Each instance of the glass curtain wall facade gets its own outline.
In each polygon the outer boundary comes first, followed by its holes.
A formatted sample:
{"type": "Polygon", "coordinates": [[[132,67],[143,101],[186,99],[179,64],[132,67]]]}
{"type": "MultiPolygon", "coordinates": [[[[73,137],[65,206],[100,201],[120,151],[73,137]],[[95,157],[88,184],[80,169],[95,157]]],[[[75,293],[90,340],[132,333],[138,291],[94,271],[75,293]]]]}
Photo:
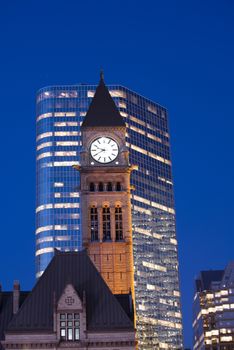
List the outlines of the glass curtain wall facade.
{"type": "MultiPolygon", "coordinates": [[[[135,189],[132,195],[133,241],[135,274],[136,315],[138,341],[140,349],[182,349],[182,324],[178,272],[177,242],[176,237],[174,199],[170,152],[170,142],[167,112],[165,108],[124,87],[117,85],[109,85],[108,88],[127,125],[126,142],[130,152],[130,160],[132,164],[137,164],[139,169],[132,173],[131,181],[135,189]]],[[[45,87],[38,91],[36,112],[37,134],[36,154],[37,158],[36,223],[36,276],[40,277],[54,254],[54,248],[65,250],[79,250],[82,246],[82,239],[80,229],[80,214],[79,181],[77,172],[71,166],[79,163],[79,152],[81,147],[80,132],[80,126],[96,89],[95,85],[82,85],[45,87]]]]}
{"type": "Polygon", "coordinates": [[[234,350],[234,262],[230,262],[224,270],[217,270],[201,271],[199,276],[195,282],[195,292],[193,306],[193,343],[193,350],[234,350]]]}

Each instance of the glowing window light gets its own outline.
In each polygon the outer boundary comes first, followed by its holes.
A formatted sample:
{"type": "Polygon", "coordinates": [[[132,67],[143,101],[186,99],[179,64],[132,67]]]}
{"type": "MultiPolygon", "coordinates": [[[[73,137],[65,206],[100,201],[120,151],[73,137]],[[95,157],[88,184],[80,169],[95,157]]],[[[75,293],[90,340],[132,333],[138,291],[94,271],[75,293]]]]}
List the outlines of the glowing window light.
{"type": "Polygon", "coordinates": [[[66,121],[68,122],[55,122],[54,125],[56,127],[61,127],[78,126],[78,122],[70,122],[66,121]]]}
{"type": "Polygon", "coordinates": [[[39,160],[43,158],[49,157],[53,156],[53,153],[51,152],[43,152],[45,153],[40,153],[42,154],[38,155],[36,159],[39,160]]]}
{"type": "Polygon", "coordinates": [[[56,144],[56,146],[78,146],[79,144],[79,142],[77,141],[57,141],[56,144]]]}
{"type": "Polygon", "coordinates": [[[44,143],[43,143],[37,146],[37,151],[38,151],[43,148],[50,147],[54,144],[51,142],[46,142],[44,143]]]}
{"type": "Polygon", "coordinates": [[[58,131],[54,132],[54,135],[57,136],[79,136],[80,134],[80,132],[76,131],[58,131]]]}
{"type": "Polygon", "coordinates": [[[72,112],[58,112],[53,114],[55,115],[53,116],[58,117],[75,117],[76,115],[76,113],[72,112]]]}
{"type": "Polygon", "coordinates": [[[79,208],[79,203],[56,203],[55,205],[54,203],[54,208],[79,208]]]}
{"type": "Polygon", "coordinates": [[[119,97],[126,98],[126,93],[124,91],[118,90],[111,90],[109,91],[111,96],[114,97],[119,97]]]}
{"type": "Polygon", "coordinates": [[[53,229],[53,225],[47,225],[49,226],[44,226],[37,228],[36,233],[37,234],[43,232],[48,231],[53,229]]]}
{"type": "Polygon", "coordinates": [[[44,132],[46,133],[39,134],[36,139],[36,141],[37,141],[43,138],[52,137],[53,136],[53,132],[44,132]]]}
{"type": "Polygon", "coordinates": [[[54,252],[54,248],[50,247],[46,248],[44,248],[36,251],[36,256],[47,253],[51,253],[54,252]]]}
{"type": "Polygon", "coordinates": [[[50,203],[48,204],[41,205],[36,208],[36,213],[38,213],[40,211],[48,209],[52,209],[53,208],[53,204],[50,203]]]}
{"type": "Polygon", "coordinates": [[[75,162],[73,161],[63,161],[59,162],[55,162],[54,161],[53,166],[57,167],[62,166],[71,166],[75,165],[75,162]]]}
{"type": "Polygon", "coordinates": [[[54,185],[54,187],[63,187],[64,185],[64,183],[60,182],[55,182],[54,185]]]}
{"type": "Polygon", "coordinates": [[[145,261],[144,262],[143,260],[142,265],[151,269],[156,270],[163,272],[166,272],[167,270],[167,268],[163,266],[160,266],[160,265],[145,261]]]}
{"type": "Polygon", "coordinates": [[[75,151],[57,151],[53,154],[56,156],[77,156],[77,152],[75,151]]]}
{"type": "Polygon", "coordinates": [[[43,119],[52,117],[53,116],[52,113],[46,113],[39,115],[36,120],[38,122],[43,119]]]}

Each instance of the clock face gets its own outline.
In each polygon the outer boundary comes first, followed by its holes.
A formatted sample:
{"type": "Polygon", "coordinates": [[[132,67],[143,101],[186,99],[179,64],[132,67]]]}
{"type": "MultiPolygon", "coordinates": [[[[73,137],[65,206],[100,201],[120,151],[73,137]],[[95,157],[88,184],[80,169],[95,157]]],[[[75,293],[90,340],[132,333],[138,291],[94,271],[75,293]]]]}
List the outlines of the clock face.
{"type": "Polygon", "coordinates": [[[93,159],[98,162],[101,163],[106,164],[104,163],[109,163],[115,160],[118,155],[119,152],[118,145],[114,140],[108,137],[100,137],[95,140],[92,143],[90,148],[90,152],[93,159]]]}

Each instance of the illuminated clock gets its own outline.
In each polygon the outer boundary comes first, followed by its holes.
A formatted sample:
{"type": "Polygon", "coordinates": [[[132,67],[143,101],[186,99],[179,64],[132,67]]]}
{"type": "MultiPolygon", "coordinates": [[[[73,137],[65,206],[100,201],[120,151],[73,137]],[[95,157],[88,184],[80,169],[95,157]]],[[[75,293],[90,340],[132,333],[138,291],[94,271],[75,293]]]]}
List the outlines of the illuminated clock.
{"type": "Polygon", "coordinates": [[[101,163],[106,164],[104,163],[109,163],[115,160],[118,155],[119,151],[119,148],[117,142],[112,139],[108,137],[100,137],[98,138],[92,142],[90,149],[90,153],[93,159],[98,162],[101,163]]]}

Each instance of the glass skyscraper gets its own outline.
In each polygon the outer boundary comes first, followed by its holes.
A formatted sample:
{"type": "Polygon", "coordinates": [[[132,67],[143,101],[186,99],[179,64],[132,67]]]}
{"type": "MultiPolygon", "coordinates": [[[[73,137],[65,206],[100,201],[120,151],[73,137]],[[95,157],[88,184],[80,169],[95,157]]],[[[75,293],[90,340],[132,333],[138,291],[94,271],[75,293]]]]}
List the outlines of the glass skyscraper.
{"type": "MultiPolygon", "coordinates": [[[[140,349],[182,349],[182,325],[178,271],[177,242],[176,237],[174,199],[170,152],[170,142],[167,112],[165,108],[122,86],[109,84],[108,89],[127,125],[126,143],[129,149],[131,163],[138,165],[138,170],[132,173],[131,180],[134,189],[132,196],[133,237],[137,335],[140,349]]],[[[66,251],[82,249],[79,187],[78,173],[73,169],[72,165],[79,164],[79,154],[81,147],[80,126],[96,89],[96,85],[81,84],[70,86],[51,86],[40,89],[37,94],[36,120],[37,124],[37,152],[36,227],[36,276],[40,277],[54,254],[54,248],[66,251]]]]}
{"type": "Polygon", "coordinates": [[[195,292],[193,304],[193,334],[194,332],[193,347],[194,350],[230,350],[234,349],[234,262],[231,260],[224,270],[217,270],[201,271],[199,276],[195,281],[195,292]]]}

